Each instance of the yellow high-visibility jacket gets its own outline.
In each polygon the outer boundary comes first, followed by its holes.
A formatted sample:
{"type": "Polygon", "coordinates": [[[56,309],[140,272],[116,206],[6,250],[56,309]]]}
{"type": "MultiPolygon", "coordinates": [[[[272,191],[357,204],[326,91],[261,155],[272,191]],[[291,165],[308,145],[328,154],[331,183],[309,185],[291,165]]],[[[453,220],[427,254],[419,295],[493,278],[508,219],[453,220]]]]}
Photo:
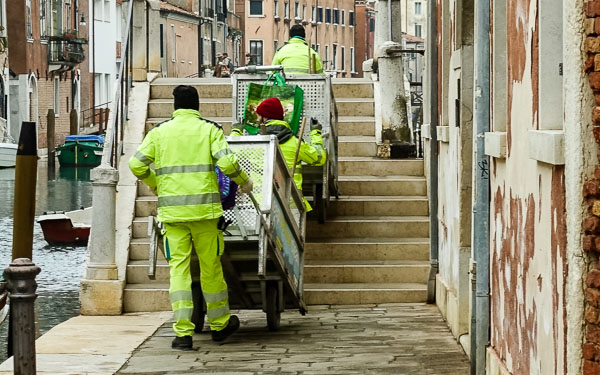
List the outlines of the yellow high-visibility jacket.
{"type": "MultiPolygon", "coordinates": [[[[303,181],[302,172],[302,161],[308,165],[319,166],[324,165],[327,159],[326,152],[324,146],[321,130],[311,130],[310,135],[310,144],[303,142],[300,147],[297,164],[293,178],[297,188],[302,192],[302,185],[303,181]]],[[[271,120],[266,123],[267,134],[276,135],[278,138],[280,148],[290,171],[292,170],[295,156],[298,145],[298,138],[294,136],[287,122],[278,120],[271,120]]],[[[241,131],[237,129],[232,129],[231,136],[238,136],[242,135],[241,131]]],[[[305,198],[307,212],[312,209],[305,198]]]]}
{"type": "Polygon", "coordinates": [[[236,157],[229,148],[222,129],[218,124],[202,119],[199,111],[188,109],[179,109],[173,112],[172,119],[156,127],[149,132],[133,157],[129,160],[129,165],[134,175],[140,179],[152,189],[157,191],[158,199],[158,219],[164,223],[193,221],[220,218],[223,214],[215,166],[241,186],[248,182],[248,176],[241,168],[236,157]],[[154,170],[149,167],[154,162],[154,170]]]}
{"type": "Polygon", "coordinates": [[[322,74],[323,72],[322,62],[319,54],[309,47],[304,39],[297,37],[293,37],[275,53],[272,61],[272,65],[283,65],[284,69],[284,72],[294,74],[306,74],[310,73],[309,57],[308,56],[310,49],[311,61],[315,55],[315,73],[322,74]]]}

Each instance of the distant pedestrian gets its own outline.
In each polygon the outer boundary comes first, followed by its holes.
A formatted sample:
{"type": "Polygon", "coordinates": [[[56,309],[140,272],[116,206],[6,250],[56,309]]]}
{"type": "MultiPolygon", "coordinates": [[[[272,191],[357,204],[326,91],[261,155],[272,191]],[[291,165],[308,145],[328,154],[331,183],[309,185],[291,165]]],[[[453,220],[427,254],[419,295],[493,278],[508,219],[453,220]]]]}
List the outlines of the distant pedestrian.
{"type": "Polygon", "coordinates": [[[221,259],[224,249],[223,235],[224,221],[220,195],[215,166],[235,181],[241,188],[242,192],[251,192],[253,185],[252,181],[240,166],[237,157],[231,151],[220,126],[210,121],[202,119],[199,110],[199,99],[197,90],[190,86],[178,86],[173,90],[175,110],[170,120],[159,125],[149,132],[136,153],[128,162],[133,174],[150,187],[158,196],[158,219],[166,225],[165,250],[170,269],[170,300],[175,318],[173,329],[176,335],[171,348],[186,350],[192,349],[195,326],[191,320],[193,308],[190,265],[192,247],[196,251],[200,263],[202,291],[207,308],[207,317],[214,341],[222,341],[236,331],[240,326],[238,317],[230,314],[228,299],[228,288],[223,276],[221,259]],[[149,167],[154,162],[154,170],[149,167]]]}
{"type": "Polygon", "coordinates": [[[251,53],[246,53],[246,65],[256,65],[256,60],[251,53]]]}

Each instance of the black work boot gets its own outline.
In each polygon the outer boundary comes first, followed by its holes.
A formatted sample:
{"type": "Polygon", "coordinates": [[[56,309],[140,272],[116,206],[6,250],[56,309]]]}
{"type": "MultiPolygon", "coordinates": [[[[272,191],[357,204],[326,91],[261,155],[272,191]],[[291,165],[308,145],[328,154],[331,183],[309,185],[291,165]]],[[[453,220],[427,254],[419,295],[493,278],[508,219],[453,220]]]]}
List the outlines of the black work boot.
{"type": "Polygon", "coordinates": [[[184,350],[192,350],[193,344],[192,336],[184,336],[180,337],[175,337],[175,338],[172,342],[172,347],[173,349],[184,350]]]}
{"type": "Polygon", "coordinates": [[[217,331],[212,331],[212,341],[219,342],[223,341],[234,333],[239,329],[240,325],[239,318],[235,315],[231,315],[227,326],[223,330],[217,331]]]}

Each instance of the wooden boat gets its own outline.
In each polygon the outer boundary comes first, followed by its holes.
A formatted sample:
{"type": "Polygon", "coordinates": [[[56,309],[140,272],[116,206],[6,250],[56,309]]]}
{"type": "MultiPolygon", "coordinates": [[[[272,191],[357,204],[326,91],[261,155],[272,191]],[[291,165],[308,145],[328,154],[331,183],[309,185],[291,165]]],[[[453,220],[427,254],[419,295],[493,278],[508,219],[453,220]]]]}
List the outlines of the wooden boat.
{"type": "Polygon", "coordinates": [[[56,147],[55,151],[61,166],[85,166],[94,167],[100,165],[102,157],[103,151],[104,137],[93,135],[72,135],[66,137],[63,145],[56,147]]]}
{"type": "Polygon", "coordinates": [[[51,245],[75,245],[86,246],[88,241],[91,225],[91,219],[92,207],[66,212],[62,211],[52,212],[47,212],[38,217],[37,221],[41,227],[46,241],[51,245]]]}
{"type": "Polygon", "coordinates": [[[16,161],[17,145],[12,143],[0,143],[0,168],[10,168],[15,167],[16,161]]]}

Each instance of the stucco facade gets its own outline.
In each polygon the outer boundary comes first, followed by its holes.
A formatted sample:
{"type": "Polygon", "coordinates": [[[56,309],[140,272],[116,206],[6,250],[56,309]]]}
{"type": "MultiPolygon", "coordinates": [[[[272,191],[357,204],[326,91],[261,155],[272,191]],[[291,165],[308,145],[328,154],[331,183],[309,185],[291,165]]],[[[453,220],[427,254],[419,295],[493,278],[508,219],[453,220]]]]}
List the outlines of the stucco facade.
{"type": "MultiPolygon", "coordinates": [[[[490,1],[489,25],[477,24],[476,13],[483,2],[468,3],[454,0],[437,0],[434,6],[436,15],[433,40],[428,50],[435,46],[438,56],[436,65],[428,67],[429,75],[426,84],[425,123],[438,125],[435,129],[426,126],[425,137],[436,131],[437,145],[426,142],[428,167],[436,157],[439,188],[434,192],[438,205],[439,272],[436,279],[436,301],[454,334],[474,361],[473,321],[484,319],[475,309],[471,281],[481,277],[489,279],[489,310],[489,343],[485,365],[489,374],[577,374],[589,372],[595,363],[584,362],[585,350],[597,349],[593,334],[598,322],[592,318],[599,298],[583,300],[587,264],[596,265],[594,215],[583,221],[598,192],[583,183],[593,175],[597,149],[592,136],[594,81],[591,86],[583,72],[591,66],[583,63],[593,51],[584,51],[584,19],[597,17],[584,12],[584,0],[571,3],[526,0],[490,1]],[[476,252],[486,251],[473,242],[474,212],[485,209],[476,202],[475,186],[487,186],[489,190],[489,233],[487,238],[489,273],[480,274],[474,261],[476,252]],[[489,96],[489,131],[480,135],[485,141],[484,153],[490,162],[477,162],[477,127],[473,119],[481,109],[473,105],[480,96],[489,96]],[[489,39],[489,83],[477,82],[478,63],[476,55],[489,39]],[[477,27],[489,28],[488,37],[477,40],[477,27]],[[582,348],[585,323],[589,345],[582,348]],[[431,86],[432,76],[437,80],[437,87],[431,86]],[[438,155],[431,154],[431,147],[436,147],[438,155]],[[437,112],[430,109],[436,103],[437,112]]],[[[595,290],[594,277],[587,275],[588,286],[595,290]]]]}
{"type": "Polygon", "coordinates": [[[277,1],[250,1],[254,7],[247,5],[244,23],[244,37],[245,51],[253,54],[253,58],[260,64],[270,64],[274,54],[289,38],[290,27],[295,24],[302,24],[306,31],[306,40],[320,54],[325,70],[333,72],[339,77],[351,77],[356,68],[354,59],[355,53],[354,41],[356,20],[354,10],[354,1],[346,0],[339,1],[327,0],[317,1],[313,0],[297,1],[281,0],[277,1]]]}

